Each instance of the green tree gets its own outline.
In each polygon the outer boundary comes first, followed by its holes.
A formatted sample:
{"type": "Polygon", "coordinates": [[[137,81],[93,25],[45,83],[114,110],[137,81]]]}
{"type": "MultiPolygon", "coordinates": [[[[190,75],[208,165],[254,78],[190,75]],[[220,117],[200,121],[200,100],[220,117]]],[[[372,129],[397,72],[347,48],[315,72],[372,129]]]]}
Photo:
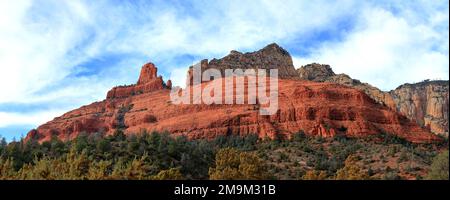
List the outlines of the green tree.
{"type": "Polygon", "coordinates": [[[336,176],[336,180],[365,180],[369,179],[368,173],[364,171],[357,163],[358,159],[355,156],[351,155],[345,160],[345,164],[343,168],[337,171],[336,176]]]}
{"type": "Polygon", "coordinates": [[[162,170],[156,175],[152,177],[152,179],[157,180],[183,180],[184,178],[179,168],[171,168],[167,170],[162,170]]]}
{"type": "Polygon", "coordinates": [[[0,156],[2,156],[7,146],[7,143],[5,138],[0,136],[1,140],[0,138],[0,156]]]}
{"type": "Polygon", "coordinates": [[[325,180],[327,177],[327,173],[324,171],[308,170],[310,171],[307,171],[305,175],[303,175],[301,179],[304,180],[325,180]]]}
{"type": "Polygon", "coordinates": [[[115,141],[122,141],[126,140],[126,136],[122,130],[120,129],[115,129],[115,130],[112,137],[115,141]]]}
{"type": "Polygon", "coordinates": [[[15,178],[16,172],[14,169],[14,163],[12,159],[10,159],[4,160],[0,158],[0,180],[4,180],[13,179],[15,178]]]}
{"type": "Polygon", "coordinates": [[[150,167],[145,162],[145,161],[148,156],[145,153],[141,158],[137,158],[135,157],[132,161],[127,164],[125,168],[122,167],[122,178],[130,180],[140,180],[147,179],[151,176],[149,176],[150,172],[150,167]]]}
{"type": "Polygon", "coordinates": [[[100,161],[91,163],[91,164],[90,168],[89,166],[88,179],[96,180],[109,179],[109,175],[111,166],[112,166],[112,162],[107,160],[104,160],[100,161]]]}
{"type": "Polygon", "coordinates": [[[69,166],[68,173],[68,179],[87,179],[87,177],[89,170],[90,164],[90,160],[88,159],[86,151],[84,151],[80,154],[76,153],[75,149],[73,148],[67,155],[66,162],[69,166]]]}
{"type": "Polygon", "coordinates": [[[110,141],[106,138],[104,138],[102,139],[97,142],[96,149],[99,153],[103,153],[107,152],[111,150],[111,146],[110,141]]]}
{"type": "Polygon", "coordinates": [[[27,167],[23,168],[22,168],[20,172],[22,177],[26,179],[39,180],[53,180],[58,178],[60,179],[63,177],[58,177],[53,173],[58,173],[53,168],[52,164],[53,166],[52,160],[47,157],[46,157],[39,159],[35,158],[35,164],[27,170],[26,171],[27,167]]]}
{"type": "Polygon", "coordinates": [[[126,163],[122,160],[124,159],[119,158],[116,162],[113,167],[113,170],[111,174],[111,178],[114,179],[125,179],[126,163]]]}
{"type": "Polygon", "coordinates": [[[259,157],[254,153],[245,152],[241,152],[233,148],[225,148],[218,151],[216,155],[215,167],[209,168],[209,173],[210,179],[215,180],[229,180],[250,179],[254,180],[261,179],[267,179],[270,177],[266,169],[265,165],[259,157]]]}
{"type": "Polygon", "coordinates": [[[431,167],[431,169],[427,176],[427,179],[432,180],[449,180],[449,152],[450,151],[446,150],[436,156],[433,160],[431,167]]]}
{"type": "Polygon", "coordinates": [[[85,149],[88,148],[88,138],[85,133],[81,133],[80,136],[77,137],[74,142],[74,147],[76,151],[77,152],[81,152],[85,149]]]}

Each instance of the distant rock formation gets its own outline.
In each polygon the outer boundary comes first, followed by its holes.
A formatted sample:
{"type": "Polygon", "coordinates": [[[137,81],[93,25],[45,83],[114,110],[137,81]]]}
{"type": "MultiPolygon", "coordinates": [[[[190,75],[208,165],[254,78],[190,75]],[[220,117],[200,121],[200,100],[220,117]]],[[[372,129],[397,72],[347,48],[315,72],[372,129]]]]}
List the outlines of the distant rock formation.
{"type": "Polygon", "coordinates": [[[385,92],[367,83],[363,83],[358,80],[352,78],[345,74],[335,74],[329,65],[325,65],[313,63],[301,67],[297,69],[300,79],[321,82],[328,82],[340,84],[356,88],[364,92],[377,102],[399,112],[420,125],[429,128],[433,133],[448,136],[448,111],[449,85],[449,81],[426,81],[415,84],[405,84],[389,92],[385,92]]]}

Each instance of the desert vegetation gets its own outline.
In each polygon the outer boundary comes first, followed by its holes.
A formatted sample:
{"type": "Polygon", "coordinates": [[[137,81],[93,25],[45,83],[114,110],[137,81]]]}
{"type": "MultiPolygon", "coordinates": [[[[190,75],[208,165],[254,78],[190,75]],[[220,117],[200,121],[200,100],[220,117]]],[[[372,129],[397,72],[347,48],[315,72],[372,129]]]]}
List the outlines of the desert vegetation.
{"type": "Polygon", "coordinates": [[[8,143],[3,139],[0,143],[0,179],[43,179],[47,180],[60,179],[140,179],[163,180],[194,179],[283,179],[306,180],[345,180],[392,179],[448,179],[448,143],[432,144],[414,144],[387,134],[361,139],[347,138],[342,136],[326,138],[307,136],[301,131],[289,139],[259,139],[256,135],[238,136],[221,136],[211,140],[189,140],[185,137],[173,137],[166,133],[149,133],[145,131],[139,134],[127,136],[118,129],[113,135],[105,136],[101,134],[82,134],[74,140],[63,142],[55,136],[51,140],[42,143],[32,140],[27,141],[21,140],[8,143]]]}

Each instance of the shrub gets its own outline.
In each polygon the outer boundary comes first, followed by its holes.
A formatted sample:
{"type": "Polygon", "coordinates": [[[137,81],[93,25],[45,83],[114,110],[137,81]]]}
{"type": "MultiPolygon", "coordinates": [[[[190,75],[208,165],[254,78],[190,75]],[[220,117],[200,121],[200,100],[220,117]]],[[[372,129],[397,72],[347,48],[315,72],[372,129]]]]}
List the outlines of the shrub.
{"type": "Polygon", "coordinates": [[[325,180],[327,177],[327,175],[325,171],[321,171],[312,170],[308,171],[307,170],[306,174],[301,177],[302,180],[325,180]]]}
{"type": "Polygon", "coordinates": [[[427,179],[434,180],[449,180],[449,152],[450,151],[446,150],[435,157],[431,166],[431,169],[427,177],[427,179]]]}
{"type": "Polygon", "coordinates": [[[156,175],[152,177],[152,179],[157,180],[183,180],[184,178],[182,174],[181,173],[179,168],[171,168],[167,170],[162,170],[156,175]]]}
{"type": "Polygon", "coordinates": [[[400,154],[400,155],[397,161],[399,163],[404,162],[409,160],[408,156],[406,151],[402,151],[400,154]]]}
{"type": "Polygon", "coordinates": [[[391,172],[387,172],[384,176],[383,179],[386,180],[400,180],[400,176],[399,176],[397,171],[389,171],[391,172]]]}
{"type": "Polygon", "coordinates": [[[345,161],[345,165],[342,169],[338,170],[336,176],[336,180],[364,180],[369,179],[369,177],[367,173],[359,166],[357,164],[357,159],[356,157],[351,155],[345,161]]]}
{"type": "Polygon", "coordinates": [[[146,116],[145,114],[144,121],[144,122],[149,123],[153,123],[157,122],[157,118],[153,115],[151,114],[147,114],[146,116]]]}
{"type": "Polygon", "coordinates": [[[235,149],[231,148],[225,148],[218,151],[216,155],[215,167],[209,168],[209,173],[210,179],[215,180],[230,180],[249,179],[253,180],[264,179],[268,179],[269,177],[266,167],[260,158],[254,153],[245,152],[241,152],[235,149]]]}

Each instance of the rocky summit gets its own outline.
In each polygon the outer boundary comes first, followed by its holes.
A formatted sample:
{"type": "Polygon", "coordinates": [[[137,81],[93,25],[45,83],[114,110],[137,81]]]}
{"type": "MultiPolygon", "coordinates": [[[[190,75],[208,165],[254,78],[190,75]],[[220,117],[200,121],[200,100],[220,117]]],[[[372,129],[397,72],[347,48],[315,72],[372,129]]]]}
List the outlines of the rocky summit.
{"type": "MultiPolygon", "coordinates": [[[[226,56],[220,59],[215,59],[215,58],[208,62],[207,59],[201,61],[201,70],[204,71],[210,69],[218,69],[221,73],[224,78],[225,74],[225,70],[228,69],[265,69],[268,75],[270,69],[278,69],[278,77],[285,79],[296,79],[298,75],[293,64],[292,58],[288,52],[277,44],[273,43],[268,45],[262,49],[254,52],[247,53],[243,53],[233,50],[226,56]]],[[[192,74],[190,71],[188,75],[188,80],[191,80],[192,84],[192,74]]]]}
{"type": "Polygon", "coordinates": [[[115,87],[108,92],[106,97],[107,99],[116,98],[123,98],[131,96],[138,94],[146,93],[166,88],[171,89],[171,82],[169,79],[167,84],[165,84],[161,76],[157,76],[157,69],[153,63],[148,63],[143,66],[142,67],[140,75],[137,84],[132,85],[128,86],[121,86],[115,87]]]}
{"type": "MultiPolygon", "coordinates": [[[[274,114],[269,116],[259,115],[259,105],[245,104],[220,105],[192,104],[176,105],[171,102],[170,95],[171,81],[165,82],[157,73],[157,69],[154,64],[148,63],[143,66],[137,83],[132,85],[115,87],[108,92],[105,100],[93,103],[71,111],[44,124],[29,132],[26,139],[35,139],[41,142],[49,140],[55,136],[63,140],[70,140],[82,133],[90,134],[97,133],[109,135],[120,129],[127,134],[138,134],[144,131],[166,131],[175,136],[184,135],[191,139],[204,138],[210,139],[222,135],[241,135],[256,134],[262,138],[288,138],[292,135],[302,131],[306,134],[327,137],[333,137],[337,135],[345,135],[351,137],[363,137],[385,133],[392,134],[412,142],[425,143],[441,140],[438,136],[432,134],[427,126],[422,126],[404,114],[391,107],[404,101],[393,97],[389,102],[383,99],[385,94],[390,96],[390,93],[373,94],[365,90],[363,86],[353,86],[361,84],[345,75],[335,75],[329,66],[313,64],[312,68],[317,67],[324,68],[319,70],[313,70],[303,67],[297,72],[292,64],[292,60],[288,52],[275,44],[271,44],[260,50],[250,53],[242,53],[235,51],[221,59],[214,59],[209,62],[203,60],[202,68],[215,68],[221,70],[228,68],[244,68],[279,69],[278,111],[274,114]],[[343,82],[329,81],[329,79],[343,80],[343,82]],[[310,73],[318,73],[320,77],[310,73]]],[[[447,100],[436,100],[426,105],[442,106],[448,110],[448,97],[447,100]]],[[[229,81],[224,78],[216,81],[200,83],[203,88],[210,84],[223,84],[229,81]]],[[[400,111],[414,109],[401,107],[400,111]]],[[[427,98],[434,95],[430,94],[427,98]]]]}
{"type": "Polygon", "coordinates": [[[234,50],[230,52],[230,54],[220,59],[212,59],[205,68],[213,68],[221,70],[223,75],[224,69],[264,69],[268,70],[273,69],[279,69],[279,78],[295,78],[297,75],[292,59],[289,53],[284,49],[278,45],[274,43],[272,43],[262,49],[261,50],[249,53],[241,53],[234,50]]]}

